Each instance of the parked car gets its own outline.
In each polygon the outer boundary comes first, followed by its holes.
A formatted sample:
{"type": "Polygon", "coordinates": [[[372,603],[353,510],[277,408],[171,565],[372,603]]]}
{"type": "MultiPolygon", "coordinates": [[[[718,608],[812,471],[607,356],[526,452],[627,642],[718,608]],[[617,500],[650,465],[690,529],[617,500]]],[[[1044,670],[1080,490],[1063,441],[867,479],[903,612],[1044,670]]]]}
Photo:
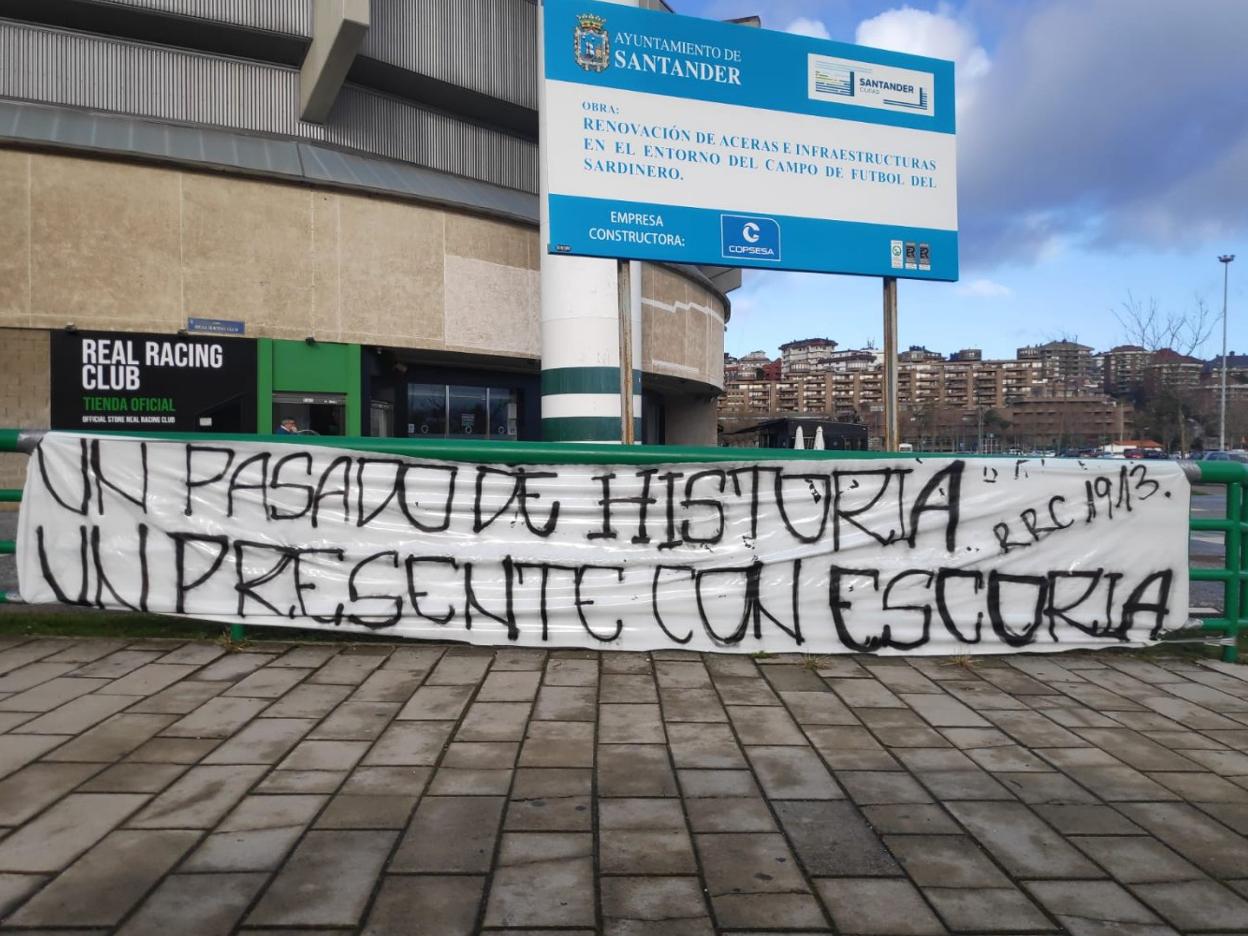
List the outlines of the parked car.
{"type": "Polygon", "coordinates": [[[1235,450],[1229,451],[1216,450],[1209,451],[1204,454],[1203,460],[1214,461],[1233,461],[1243,463],[1248,463],[1248,452],[1235,450]]]}

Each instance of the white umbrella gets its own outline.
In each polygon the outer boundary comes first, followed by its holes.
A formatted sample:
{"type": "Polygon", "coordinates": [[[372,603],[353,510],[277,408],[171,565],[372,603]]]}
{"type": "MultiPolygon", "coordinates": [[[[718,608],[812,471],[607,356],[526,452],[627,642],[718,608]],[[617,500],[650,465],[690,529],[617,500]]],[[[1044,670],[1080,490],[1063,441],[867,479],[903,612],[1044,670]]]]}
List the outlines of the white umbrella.
{"type": "Polygon", "coordinates": [[[801,425],[799,425],[796,430],[793,446],[794,449],[805,449],[805,442],[803,429],[801,425]]]}
{"type": "Polygon", "coordinates": [[[813,442],[813,449],[818,450],[825,450],[825,444],[822,425],[817,426],[815,436],[813,442]]]}

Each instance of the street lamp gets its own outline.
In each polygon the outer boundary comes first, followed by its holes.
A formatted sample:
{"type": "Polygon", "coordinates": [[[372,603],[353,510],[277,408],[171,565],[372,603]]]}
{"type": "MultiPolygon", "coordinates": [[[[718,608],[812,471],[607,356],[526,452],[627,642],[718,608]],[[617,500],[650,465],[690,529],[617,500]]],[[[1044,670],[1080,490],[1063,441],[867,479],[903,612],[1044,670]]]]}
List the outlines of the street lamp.
{"type": "Polygon", "coordinates": [[[1236,257],[1232,254],[1228,254],[1217,257],[1224,267],[1224,291],[1221,381],[1220,406],[1220,449],[1226,451],[1226,407],[1227,385],[1227,303],[1229,272],[1229,265],[1236,257]]]}

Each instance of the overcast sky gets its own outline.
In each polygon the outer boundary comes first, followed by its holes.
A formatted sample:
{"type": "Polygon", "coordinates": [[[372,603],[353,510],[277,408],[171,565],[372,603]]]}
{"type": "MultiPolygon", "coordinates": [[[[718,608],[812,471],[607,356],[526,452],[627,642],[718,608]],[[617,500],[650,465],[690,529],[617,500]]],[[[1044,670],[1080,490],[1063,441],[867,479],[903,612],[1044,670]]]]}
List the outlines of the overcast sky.
{"type": "MultiPolygon", "coordinates": [[[[1114,312],[1129,295],[1156,299],[1163,309],[1186,312],[1202,298],[1215,316],[1222,312],[1222,253],[1239,254],[1231,269],[1229,347],[1248,350],[1248,0],[966,0],[962,3],[872,0],[668,0],[678,13],[715,18],[761,14],[765,27],[955,60],[957,66],[961,282],[956,284],[900,282],[900,341],[946,352],[970,345],[994,356],[1011,356],[1017,346],[1060,337],[1075,338],[1100,350],[1124,339],[1114,312]]],[[[830,337],[850,347],[881,339],[879,278],[746,271],[744,287],[733,294],[734,314],[726,335],[726,351],[737,354],[803,337],[830,337]]],[[[1220,352],[1220,320],[1203,351],[1206,357],[1220,352]]]]}

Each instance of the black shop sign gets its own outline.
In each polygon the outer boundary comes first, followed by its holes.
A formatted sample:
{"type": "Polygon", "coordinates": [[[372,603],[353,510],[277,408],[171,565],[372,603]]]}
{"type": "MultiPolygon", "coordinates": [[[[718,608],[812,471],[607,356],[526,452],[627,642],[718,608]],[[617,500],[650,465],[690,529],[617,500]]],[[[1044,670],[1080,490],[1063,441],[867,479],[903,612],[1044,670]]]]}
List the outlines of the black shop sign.
{"type": "Polygon", "coordinates": [[[54,429],[238,432],[256,431],[256,344],[250,339],[140,333],[57,331],[51,335],[51,422],[54,429]]]}

